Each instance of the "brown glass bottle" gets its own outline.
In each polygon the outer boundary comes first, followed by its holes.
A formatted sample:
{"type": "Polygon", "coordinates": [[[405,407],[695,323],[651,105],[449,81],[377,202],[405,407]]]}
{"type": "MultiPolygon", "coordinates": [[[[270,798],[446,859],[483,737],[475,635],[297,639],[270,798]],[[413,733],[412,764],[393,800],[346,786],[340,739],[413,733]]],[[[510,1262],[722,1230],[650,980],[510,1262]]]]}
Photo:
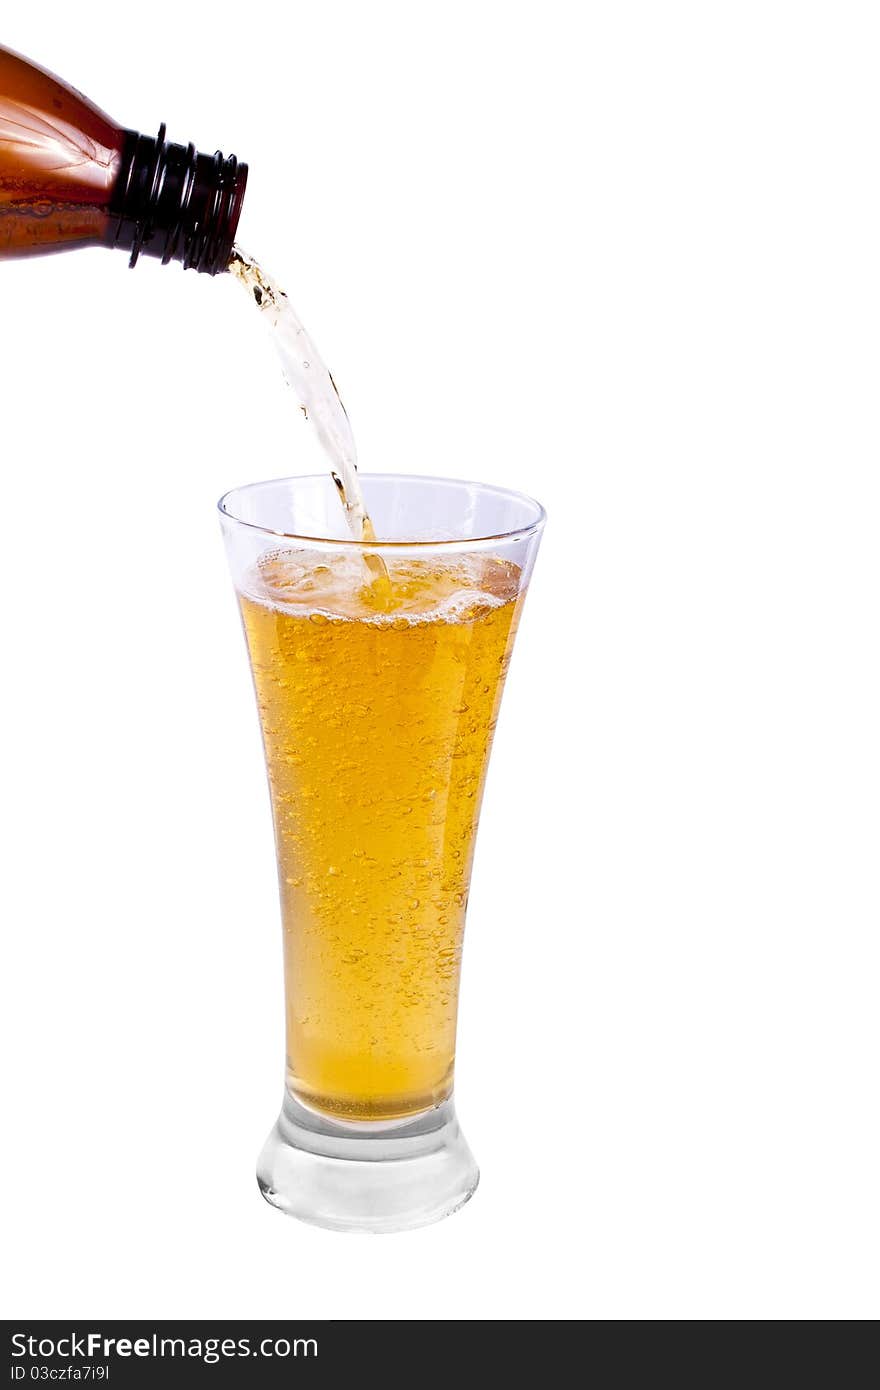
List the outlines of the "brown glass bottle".
{"type": "Polygon", "coordinates": [[[248,167],[231,156],[201,154],[193,147],[166,143],[164,124],[155,139],[120,127],[76,90],[21,56],[0,46],[0,257],[41,254],[89,246],[117,247],[130,253],[131,266],[142,253],[214,275],[228,266],[245,190],[248,167]]]}

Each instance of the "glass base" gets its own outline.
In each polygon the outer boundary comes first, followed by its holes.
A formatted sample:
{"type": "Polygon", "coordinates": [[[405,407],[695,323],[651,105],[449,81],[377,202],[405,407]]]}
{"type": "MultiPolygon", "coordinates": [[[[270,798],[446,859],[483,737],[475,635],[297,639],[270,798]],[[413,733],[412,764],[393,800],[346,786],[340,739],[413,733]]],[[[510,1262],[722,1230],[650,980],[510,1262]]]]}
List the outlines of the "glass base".
{"type": "Polygon", "coordinates": [[[479,1171],[459,1127],[451,1098],[434,1109],[409,1119],[386,1122],[342,1122],[310,1111],[286,1091],[281,1113],[260,1155],[256,1172],[261,1192],[270,1204],[305,1222],[340,1231],[394,1232],[426,1225],[453,1213],[469,1199],[479,1182],[479,1171]]]}

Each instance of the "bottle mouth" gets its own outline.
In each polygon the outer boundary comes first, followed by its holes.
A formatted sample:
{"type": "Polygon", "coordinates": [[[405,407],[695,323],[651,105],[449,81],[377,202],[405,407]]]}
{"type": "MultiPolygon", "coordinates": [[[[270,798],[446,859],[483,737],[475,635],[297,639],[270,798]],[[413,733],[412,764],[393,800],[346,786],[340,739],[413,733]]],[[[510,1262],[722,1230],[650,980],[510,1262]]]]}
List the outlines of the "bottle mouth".
{"type": "Polygon", "coordinates": [[[193,143],[185,146],[166,141],[164,123],[155,138],[126,131],[120,169],[111,203],[112,245],[129,251],[131,268],[142,254],[161,259],[163,265],[175,259],[186,267],[214,275],[227,269],[242,208],[249,168],[233,155],[225,157],[219,150],[212,156],[197,151],[193,143]]]}

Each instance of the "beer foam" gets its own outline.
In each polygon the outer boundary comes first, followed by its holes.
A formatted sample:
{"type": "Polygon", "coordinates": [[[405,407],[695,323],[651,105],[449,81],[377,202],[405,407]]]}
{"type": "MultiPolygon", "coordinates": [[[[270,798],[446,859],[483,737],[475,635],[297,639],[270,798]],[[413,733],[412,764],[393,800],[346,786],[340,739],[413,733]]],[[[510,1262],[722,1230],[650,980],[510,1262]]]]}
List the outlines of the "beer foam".
{"type": "Polygon", "coordinates": [[[293,616],[314,617],[335,621],[359,621],[382,627],[402,627],[436,622],[465,623],[476,620],[516,599],[520,588],[520,567],[495,556],[478,554],[424,558],[419,557],[385,558],[389,583],[380,590],[365,581],[363,561],[359,552],[322,554],[302,549],[281,548],[265,553],[247,574],[239,589],[245,598],[293,616]]]}

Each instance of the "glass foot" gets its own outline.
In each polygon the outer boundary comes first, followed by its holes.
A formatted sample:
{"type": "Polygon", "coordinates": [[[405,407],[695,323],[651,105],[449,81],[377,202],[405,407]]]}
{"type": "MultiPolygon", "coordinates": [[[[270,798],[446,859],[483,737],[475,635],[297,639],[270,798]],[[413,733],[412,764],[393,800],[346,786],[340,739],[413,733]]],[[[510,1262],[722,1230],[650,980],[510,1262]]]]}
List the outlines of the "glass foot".
{"type": "Polygon", "coordinates": [[[309,1111],[286,1091],[281,1113],[260,1155],[256,1172],[261,1192],[270,1204],[305,1222],[337,1230],[382,1233],[409,1229],[435,1222],[457,1210],[468,1200],[478,1185],[479,1171],[458,1125],[452,1100],[410,1119],[387,1122],[344,1123],[309,1111]]]}

